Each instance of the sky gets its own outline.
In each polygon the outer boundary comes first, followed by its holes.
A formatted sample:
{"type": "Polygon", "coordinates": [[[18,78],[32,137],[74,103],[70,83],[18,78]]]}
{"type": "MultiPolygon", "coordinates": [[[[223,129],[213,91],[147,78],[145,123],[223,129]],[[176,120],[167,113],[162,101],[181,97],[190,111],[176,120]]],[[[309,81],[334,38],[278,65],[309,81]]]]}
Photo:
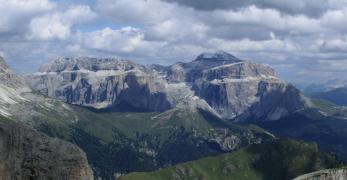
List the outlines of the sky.
{"type": "Polygon", "coordinates": [[[347,77],[347,0],[341,0],[245,0],[241,1],[237,0],[74,0],[0,0],[0,53],[15,71],[22,74],[35,72],[40,65],[60,57],[75,57],[82,56],[105,57],[119,57],[143,64],[157,64],[168,65],[180,61],[190,61],[203,52],[226,51],[242,59],[250,60],[271,65],[282,79],[297,84],[304,83],[321,82],[331,79],[347,77]]]}

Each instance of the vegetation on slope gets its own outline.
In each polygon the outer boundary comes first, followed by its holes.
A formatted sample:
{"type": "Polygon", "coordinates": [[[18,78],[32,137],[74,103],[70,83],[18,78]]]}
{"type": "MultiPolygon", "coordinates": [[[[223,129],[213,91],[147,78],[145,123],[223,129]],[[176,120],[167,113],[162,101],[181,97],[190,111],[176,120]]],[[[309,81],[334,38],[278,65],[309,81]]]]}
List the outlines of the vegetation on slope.
{"type": "Polygon", "coordinates": [[[168,168],[153,172],[131,173],[120,178],[122,180],[153,180],[176,179],[196,179],[213,180],[217,179],[221,180],[234,179],[240,180],[275,179],[291,179],[299,175],[327,168],[338,167],[342,165],[334,156],[320,152],[316,144],[286,139],[283,140],[279,140],[269,143],[252,145],[235,152],[217,156],[215,157],[210,157],[178,165],[168,168]]]}
{"type": "MultiPolygon", "coordinates": [[[[21,115],[14,117],[53,137],[58,137],[76,144],[85,151],[96,175],[111,180],[115,174],[139,171],[150,171],[171,166],[180,163],[236,150],[249,144],[273,139],[264,130],[256,126],[243,124],[236,124],[223,121],[209,113],[200,110],[193,113],[183,109],[175,109],[164,112],[130,112],[98,111],[64,104],[58,101],[39,100],[43,103],[28,104],[22,111],[27,112],[34,112],[29,115],[21,115]]],[[[346,160],[347,138],[347,122],[344,118],[344,109],[325,101],[316,100],[316,109],[292,115],[279,121],[265,122],[259,125],[277,135],[317,142],[324,150],[335,152],[346,160]]]]}
{"type": "Polygon", "coordinates": [[[311,101],[316,109],[320,111],[323,115],[329,116],[336,117],[344,118],[347,117],[347,107],[345,106],[340,106],[333,103],[329,101],[322,99],[311,99],[311,101]]]}
{"type": "Polygon", "coordinates": [[[157,169],[171,166],[176,164],[236,150],[249,144],[269,140],[274,138],[263,130],[255,126],[249,125],[237,125],[232,123],[228,123],[209,113],[202,110],[193,111],[182,109],[174,109],[163,112],[118,112],[110,110],[99,111],[65,104],[53,100],[43,107],[41,102],[24,108],[30,108],[27,112],[34,109],[33,113],[27,116],[22,116],[14,117],[15,120],[23,121],[36,129],[53,137],[57,137],[71,142],[77,145],[86,152],[90,164],[91,164],[96,175],[105,179],[113,179],[115,174],[132,172],[137,171],[152,171],[157,169]]]}

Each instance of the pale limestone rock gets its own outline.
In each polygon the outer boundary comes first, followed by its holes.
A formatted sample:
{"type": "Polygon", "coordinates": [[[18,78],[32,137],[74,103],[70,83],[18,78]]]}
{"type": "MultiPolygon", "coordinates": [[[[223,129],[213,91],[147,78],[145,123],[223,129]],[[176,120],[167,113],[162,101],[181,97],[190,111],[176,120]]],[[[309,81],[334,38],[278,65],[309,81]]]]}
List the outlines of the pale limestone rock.
{"type": "Polygon", "coordinates": [[[158,65],[144,66],[128,61],[116,59],[78,58],[56,60],[51,63],[41,66],[40,72],[26,77],[27,81],[31,88],[51,97],[55,97],[68,103],[91,107],[99,109],[116,107],[155,111],[163,111],[173,108],[184,108],[193,110],[199,108],[207,110],[220,117],[229,120],[243,121],[250,120],[254,121],[261,120],[277,120],[289,114],[303,109],[309,105],[308,100],[293,86],[277,78],[273,69],[266,65],[241,60],[225,52],[204,53],[197,57],[194,61],[185,63],[177,63],[167,67],[158,65]]]}

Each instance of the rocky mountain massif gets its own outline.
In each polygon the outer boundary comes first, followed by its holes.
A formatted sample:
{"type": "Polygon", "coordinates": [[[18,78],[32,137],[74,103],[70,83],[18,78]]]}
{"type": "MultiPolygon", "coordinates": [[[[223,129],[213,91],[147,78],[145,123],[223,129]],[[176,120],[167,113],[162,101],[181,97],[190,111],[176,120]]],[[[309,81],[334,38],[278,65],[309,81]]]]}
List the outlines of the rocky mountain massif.
{"type": "Polygon", "coordinates": [[[58,59],[41,67],[38,73],[26,77],[28,83],[32,89],[50,97],[56,98],[68,103],[101,109],[108,108],[154,111],[163,111],[178,107],[187,107],[193,109],[200,108],[211,112],[220,118],[240,121],[275,120],[307,107],[309,103],[295,87],[280,80],[276,77],[274,71],[268,66],[241,60],[225,52],[205,53],[198,56],[193,62],[179,63],[169,66],[152,65],[148,66],[139,65],[125,60],[88,58],[58,59]]]}

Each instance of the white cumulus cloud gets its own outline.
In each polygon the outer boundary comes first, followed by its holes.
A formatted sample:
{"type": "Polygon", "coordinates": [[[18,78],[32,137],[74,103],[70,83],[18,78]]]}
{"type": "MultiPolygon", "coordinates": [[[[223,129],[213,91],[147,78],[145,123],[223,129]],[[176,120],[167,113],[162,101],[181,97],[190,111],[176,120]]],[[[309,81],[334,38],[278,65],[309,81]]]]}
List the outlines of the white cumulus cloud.
{"type": "Polygon", "coordinates": [[[89,21],[95,18],[96,14],[91,10],[89,6],[74,6],[62,12],[55,12],[51,14],[46,14],[40,17],[33,18],[30,24],[30,33],[27,37],[30,39],[50,40],[55,39],[65,39],[70,36],[71,31],[71,27],[77,24],[81,24],[89,21]]]}

